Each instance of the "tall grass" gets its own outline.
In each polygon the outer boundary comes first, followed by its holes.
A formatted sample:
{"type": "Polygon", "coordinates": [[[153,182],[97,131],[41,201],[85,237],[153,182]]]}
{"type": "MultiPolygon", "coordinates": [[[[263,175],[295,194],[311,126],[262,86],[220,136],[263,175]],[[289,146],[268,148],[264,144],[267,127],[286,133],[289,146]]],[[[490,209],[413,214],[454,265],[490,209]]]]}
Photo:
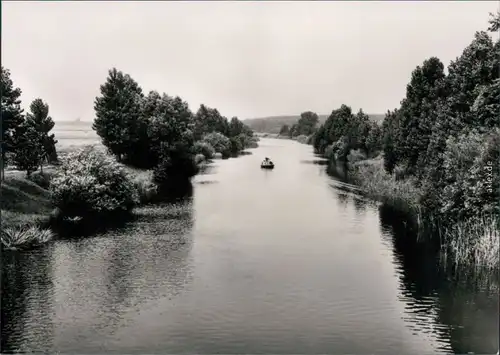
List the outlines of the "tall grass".
{"type": "Polygon", "coordinates": [[[16,250],[25,249],[37,246],[46,243],[50,241],[54,238],[54,234],[51,230],[45,229],[41,229],[37,227],[33,226],[28,227],[12,228],[13,227],[2,229],[0,232],[0,238],[3,248],[11,250],[16,250]]]}
{"type": "Polygon", "coordinates": [[[380,157],[375,159],[359,161],[352,165],[349,170],[349,176],[364,192],[368,196],[374,199],[392,206],[404,211],[413,213],[419,222],[421,219],[421,209],[419,204],[419,200],[421,195],[421,190],[415,187],[415,183],[412,179],[396,180],[395,176],[388,174],[383,167],[383,161],[380,157]]]}
{"type": "Polygon", "coordinates": [[[458,266],[470,266],[495,270],[499,269],[500,243],[500,220],[498,216],[486,215],[479,218],[470,219],[450,226],[440,224],[440,215],[425,216],[425,222],[422,208],[420,204],[420,199],[423,191],[416,187],[415,181],[411,178],[399,178],[384,171],[382,158],[379,157],[375,159],[361,161],[353,164],[349,172],[350,177],[363,191],[369,197],[392,206],[402,211],[410,213],[415,220],[419,229],[419,235],[431,231],[434,235],[438,235],[441,242],[445,258],[458,266]]]}
{"type": "Polygon", "coordinates": [[[500,243],[499,220],[497,216],[486,215],[477,219],[460,222],[453,226],[446,228],[445,235],[446,244],[443,247],[451,252],[450,256],[455,265],[474,265],[475,267],[495,270],[499,268],[500,250],[500,243]]]}

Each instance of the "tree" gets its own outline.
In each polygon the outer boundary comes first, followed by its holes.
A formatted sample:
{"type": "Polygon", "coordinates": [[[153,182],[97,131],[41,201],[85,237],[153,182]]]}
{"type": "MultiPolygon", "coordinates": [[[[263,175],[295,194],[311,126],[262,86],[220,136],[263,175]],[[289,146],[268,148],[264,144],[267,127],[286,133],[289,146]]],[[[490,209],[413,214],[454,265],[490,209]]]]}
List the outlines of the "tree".
{"type": "Polygon", "coordinates": [[[290,129],[288,125],[286,124],[284,124],[281,128],[279,134],[281,136],[288,136],[289,134],[290,129]]]}
{"type": "Polygon", "coordinates": [[[468,113],[476,98],[481,87],[490,83],[499,76],[498,63],[498,53],[495,53],[494,45],[489,35],[485,32],[477,32],[471,44],[465,48],[462,54],[455,61],[451,62],[448,68],[448,74],[446,82],[449,93],[450,107],[452,111],[457,113],[463,127],[470,124],[474,124],[473,119],[468,113]]]}
{"type": "Polygon", "coordinates": [[[382,129],[382,144],[384,155],[384,169],[390,174],[392,174],[398,160],[397,139],[400,135],[400,115],[398,109],[393,111],[388,111],[384,119],[382,129]]]}
{"type": "Polygon", "coordinates": [[[41,158],[43,154],[43,147],[40,142],[40,136],[34,125],[25,120],[16,127],[13,136],[13,142],[16,148],[13,157],[13,162],[17,169],[22,171],[26,171],[28,177],[40,166],[41,158]]]}
{"type": "Polygon", "coordinates": [[[412,175],[416,173],[419,158],[426,152],[432,130],[432,114],[436,109],[436,105],[441,97],[445,96],[444,81],[445,75],[444,70],[444,66],[438,58],[433,57],[424,61],[423,66],[418,66],[412,73],[411,82],[407,85],[406,96],[403,100],[399,111],[400,117],[399,137],[393,141],[398,152],[395,163],[404,165],[405,173],[412,175]]]}
{"type": "Polygon", "coordinates": [[[498,12],[496,14],[490,13],[490,20],[488,21],[490,25],[490,26],[488,29],[488,31],[493,32],[498,32],[500,29],[500,11],[496,11],[498,12]]]}
{"type": "Polygon", "coordinates": [[[298,120],[297,125],[297,131],[295,135],[306,135],[308,136],[314,133],[316,126],[319,121],[319,116],[315,113],[310,111],[306,111],[306,112],[301,113],[300,119],[298,120]]]}
{"type": "Polygon", "coordinates": [[[194,127],[195,139],[198,140],[202,138],[204,134],[215,132],[217,132],[227,136],[229,135],[229,124],[226,118],[221,115],[217,109],[213,109],[206,106],[202,104],[199,109],[196,113],[194,117],[194,127]]]}
{"type": "Polygon", "coordinates": [[[229,124],[229,128],[228,133],[229,133],[229,137],[235,137],[243,133],[243,128],[244,124],[236,117],[233,117],[230,122],[229,124]]]}
{"type": "Polygon", "coordinates": [[[31,129],[27,132],[36,132],[34,139],[35,140],[34,144],[37,148],[36,150],[38,154],[36,160],[43,173],[43,163],[48,162],[51,157],[53,158],[56,151],[55,146],[57,142],[54,138],[54,134],[48,134],[54,128],[54,122],[49,115],[49,106],[42,101],[42,99],[38,98],[33,101],[30,106],[30,113],[27,114],[25,124],[31,129]]]}
{"type": "Polygon", "coordinates": [[[365,147],[368,157],[376,155],[382,148],[382,130],[378,123],[373,121],[369,123],[369,129],[368,134],[366,138],[365,147]]]}
{"type": "Polygon", "coordinates": [[[15,148],[14,139],[14,133],[16,129],[23,121],[23,111],[20,106],[21,102],[19,99],[21,95],[21,89],[15,87],[10,76],[10,71],[2,66],[1,71],[1,121],[0,126],[2,135],[0,148],[1,154],[1,178],[4,179],[4,168],[8,163],[7,158],[9,153],[13,153],[15,148]]]}
{"type": "Polygon", "coordinates": [[[109,72],[107,80],[101,87],[101,96],[96,97],[94,108],[96,113],[96,117],[94,121],[93,128],[101,138],[104,145],[120,160],[127,154],[131,155],[137,146],[144,145],[142,141],[144,138],[144,124],[140,121],[143,117],[141,114],[142,101],[144,96],[140,87],[128,74],[124,74],[113,67],[109,72]]]}
{"type": "Polygon", "coordinates": [[[213,132],[208,134],[203,137],[203,141],[209,144],[214,148],[216,153],[220,153],[224,156],[222,157],[227,157],[230,155],[231,151],[231,142],[229,138],[218,132],[213,132]]]}

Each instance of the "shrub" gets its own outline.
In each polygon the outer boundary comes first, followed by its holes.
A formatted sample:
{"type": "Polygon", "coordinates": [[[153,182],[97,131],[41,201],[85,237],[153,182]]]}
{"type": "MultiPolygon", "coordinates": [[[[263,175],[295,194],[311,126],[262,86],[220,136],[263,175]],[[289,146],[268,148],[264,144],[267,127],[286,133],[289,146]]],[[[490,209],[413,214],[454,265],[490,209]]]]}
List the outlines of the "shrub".
{"type": "Polygon", "coordinates": [[[133,183],[137,191],[138,196],[140,204],[145,204],[149,203],[153,201],[157,194],[158,186],[148,178],[136,177],[138,178],[133,179],[133,183]]]}
{"type": "Polygon", "coordinates": [[[366,154],[365,154],[359,149],[355,150],[351,150],[347,157],[348,162],[352,164],[353,164],[359,161],[364,160],[367,158],[366,154]]]}
{"type": "Polygon", "coordinates": [[[41,229],[37,227],[31,226],[32,227],[14,228],[5,228],[0,232],[0,236],[2,247],[13,250],[20,249],[24,249],[40,245],[50,241],[54,238],[54,234],[51,230],[45,229],[41,229]]]}
{"type": "Polygon", "coordinates": [[[201,162],[205,161],[205,156],[202,154],[197,154],[195,157],[195,163],[198,164],[203,163],[201,162]]]}
{"type": "Polygon", "coordinates": [[[482,213],[499,213],[498,200],[499,178],[496,172],[499,156],[500,129],[487,134],[480,134],[476,130],[456,138],[450,138],[447,142],[447,146],[444,156],[443,172],[446,184],[441,195],[441,207],[440,211],[444,217],[453,220],[461,220],[478,216],[482,213]]]}
{"type": "Polygon", "coordinates": [[[214,149],[216,153],[221,153],[223,157],[226,157],[230,155],[231,147],[231,142],[229,138],[218,132],[214,132],[208,134],[203,137],[202,141],[210,144],[214,149]]]}
{"type": "Polygon", "coordinates": [[[242,138],[243,137],[238,136],[230,138],[231,147],[230,149],[231,153],[236,154],[244,150],[244,144],[242,138]]]}
{"type": "Polygon", "coordinates": [[[139,201],[137,190],[124,169],[122,165],[118,164],[112,157],[96,150],[92,147],[88,147],[67,155],[67,159],[63,162],[60,172],[55,176],[51,185],[51,193],[53,202],[61,211],[63,215],[68,217],[79,216],[85,217],[89,215],[102,214],[131,210],[139,201]]]}
{"type": "Polygon", "coordinates": [[[216,152],[214,148],[211,144],[205,141],[196,141],[194,145],[194,153],[197,154],[201,154],[207,159],[212,159],[214,156],[216,152]]]}
{"type": "Polygon", "coordinates": [[[325,157],[330,160],[333,160],[335,156],[335,149],[333,144],[331,144],[327,146],[324,153],[325,157]]]}
{"type": "Polygon", "coordinates": [[[193,176],[198,172],[198,168],[194,160],[193,156],[183,149],[171,150],[167,152],[162,156],[159,164],[154,168],[153,175],[153,180],[156,184],[161,185],[169,183],[173,181],[184,180],[188,179],[193,176]]]}
{"type": "Polygon", "coordinates": [[[36,172],[31,174],[28,178],[28,179],[44,189],[48,189],[50,186],[51,181],[52,177],[49,174],[40,172],[36,172]]]}
{"type": "Polygon", "coordinates": [[[300,135],[295,138],[299,143],[306,144],[308,140],[308,136],[304,135],[300,135]]]}

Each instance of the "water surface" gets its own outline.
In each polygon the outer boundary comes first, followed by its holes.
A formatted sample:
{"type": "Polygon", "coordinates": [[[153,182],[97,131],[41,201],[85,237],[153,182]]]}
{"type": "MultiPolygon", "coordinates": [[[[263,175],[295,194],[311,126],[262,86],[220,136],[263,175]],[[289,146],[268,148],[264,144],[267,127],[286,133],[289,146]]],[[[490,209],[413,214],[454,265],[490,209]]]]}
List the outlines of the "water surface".
{"type": "Polygon", "coordinates": [[[22,254],[4,255],[2,282],[2,351],[40,351],[70,353],[126,353],[131,354],[200,353],[374,354],[495,353],[498,348],[498,280],[449,274],[440,267],[435,252],[416,242],[403,217],[385,207],[360,197],[355,187],[328,175],[324,163],[312,154],[312,147],[287,140],[262,139],[252,155],[216,162],[203,173],[194,178],[192,193],[175,203],[139,208],[137,220],[120,229],[88,239],[56,242],[46,248],[22,254]],[[274,160],[276,167],[273,171],[259,169],[260,161],[267,156],[274,160]]]}

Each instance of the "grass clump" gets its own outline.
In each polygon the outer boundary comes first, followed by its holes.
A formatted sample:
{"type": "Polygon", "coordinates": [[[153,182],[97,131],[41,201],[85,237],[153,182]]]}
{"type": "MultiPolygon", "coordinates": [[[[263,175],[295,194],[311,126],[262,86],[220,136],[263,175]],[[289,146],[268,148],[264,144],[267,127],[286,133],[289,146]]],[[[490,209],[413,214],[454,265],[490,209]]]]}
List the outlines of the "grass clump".
{"type": "Polygon", "coordinates": [[[352,165],[349,174],[356,184],[361,187],[365,194],[372,198],[381,202],[386,203],[401,210],[416,213],[419,217],[421,208],[419,204],[421,192],[416,186],[413,179],[397,180],[395,176],[386,173],[383,167],[383,159],[379,157],[374,159],[358,161],[352,165]]]}
{"type": "Polygon", "coordinates": [[[500,236],[500,221],[497,217],[490,215],[485,215],[478,219],[471,220],[460,222],[446,230],[445,235],[446,243],[444,247],[451,252],[452,261],[457,265],[473,265],[476,267],[494,270],[499,268],[500,248],[499,238],[500,236]]]}
{"type": "Polygon", "coordinates": [[[0,233],[0,237],[2,248],[9,250],[20,250],[34,247],[51,241],[55,235],[50,229],[44,229],[34,226],[29,226],[27,227],[14,228],[10,227],[2,229],[0,233]]]}

